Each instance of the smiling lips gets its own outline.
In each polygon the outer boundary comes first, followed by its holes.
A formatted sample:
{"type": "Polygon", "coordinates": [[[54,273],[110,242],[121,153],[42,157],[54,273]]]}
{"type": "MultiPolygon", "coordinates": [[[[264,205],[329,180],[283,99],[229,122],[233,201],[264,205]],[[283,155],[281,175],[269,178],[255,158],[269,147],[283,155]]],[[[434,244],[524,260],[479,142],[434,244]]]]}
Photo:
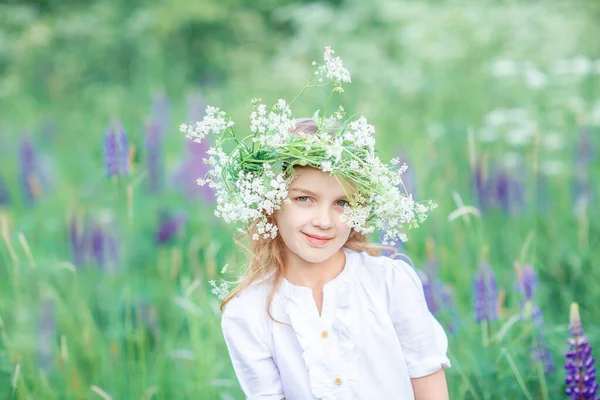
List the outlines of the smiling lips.
{"type": "Polygon", "coordinates": [[[317,236],[313,236],[302,232],[307,238],[309,242],[315,244],[320,245],[324,244],[330,240],[331,238],[317,236]]]}

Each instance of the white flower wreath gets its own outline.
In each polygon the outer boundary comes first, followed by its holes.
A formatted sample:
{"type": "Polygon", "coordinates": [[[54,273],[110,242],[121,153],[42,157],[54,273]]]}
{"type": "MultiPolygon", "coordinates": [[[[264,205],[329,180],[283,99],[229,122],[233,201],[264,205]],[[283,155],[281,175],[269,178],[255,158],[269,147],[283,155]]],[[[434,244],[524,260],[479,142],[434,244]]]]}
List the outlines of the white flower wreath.
{"type": "Polygon", "coordinates": [[[239,141],[233,129],[234,124],[220,108],[208,106],[203,121],[181,124],[180,129],[191,141],[200,142],[208,135],[216,136],[216,144],[208,150],[209,158],[203,161],[211,167],[208,173],[197,181],[199,185],[208,185],[216,190],[217,206],[214,214],[226,222],[247,228],[257,222],[257,231],[252,235],[253,240],[276,238],[278,231],[277,226],[269,222],[267,217],[280,208],[282,201],[288,202],[288,188],[295,175],[294,166],[299,165],[317,168],[350,182],[357,189],[340,218],[355,230],[367,234],[378,228],[383,231],[383,244],[395,245],[397,239],[407,241],[406,231],[419,225],[436,205],[432,201],[416,202],[406,190],[401,177],[407,167],[405,163],[398,167],[399,159],[392,159],[389,166],[381,162],[375,149],[374,128],[363,115],[355,120],[343,120],[346,111],[341,107],[330,115],[318,111],[312,116],[318,126],[317,134],[302,136],[291,134],[296,125],[290,107],[308,87],[332,85],[332,92],[343,92],[342,84],[351,82],[350,75],[339,57],[333,57],[334,51],[325,46],[324,65],[318,65],[314,75],[290,104],[281,98],[269,111],[260,99],[252,99],[254,110],[250,116],[250,134],[239,141]],[[230,141],[235,142],[235,148],[228,154],[223,151],[223,145],[230,141]]]}

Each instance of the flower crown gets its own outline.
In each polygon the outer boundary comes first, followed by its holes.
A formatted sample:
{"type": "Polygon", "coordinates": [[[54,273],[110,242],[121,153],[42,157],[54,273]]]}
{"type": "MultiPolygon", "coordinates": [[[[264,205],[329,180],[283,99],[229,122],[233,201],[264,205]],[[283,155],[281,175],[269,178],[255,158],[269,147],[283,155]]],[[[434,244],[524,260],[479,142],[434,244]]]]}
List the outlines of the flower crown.
{"type": "Polygon", "coordinates": [[[389,167],[380,160],[375,149],[374,128],[362,115],[357,120],[344,119],[345,113],[342,107],[330,115],[317,111],[312,117],[319,130],[313,135],[292,134],[297,125],[289,106],[309,87],[332,86],[332,92],[343,92],[342,84],[351,82],[349,71],[344,68],[341,58],[333,56],[334,52],[330,47],[325,47],[323,65],[311,64],[318,67],[308,83],[289,105],[281,98],[268,112],[266,105],[256,98],[252,100],[254,110],[250,116],[250,134],[242,139],[237,138],[232,127],[234,123],[217,107],[207,106],[204,120],[189,124],[184,122],[179,128],[188,138],[199,143],[208,135],[214,135],[217,143],[207,151],[209,158],[202,161],[210,166],[209,172],[197,180],[199,185],[208,185],[216,190],[217,206],[214,214],[228,223],[239,225],[240,233],[256,223],[253,240],[277,238],[278,228],[267,218],[281,207],[281,202],[289,203],[288,188],[295,175],[294,165],[309,166],[328,172],[337,179],[342,178],[356,189],[353,195],[348,195],[349,202],[340,218],[355,230],[367,234],[373,232],[376,227],[383,231],[383,244],[396,245],[396,240],[407,241],[406,231],[419,225],[426,217],[428,211],[436,207],[431,201],[417,203],[405,189],[401,176],[408,167],[397,158],[392,159],[389,167]],[[236,146],[227,154],[222,148],[229,141],[236,146]]]}

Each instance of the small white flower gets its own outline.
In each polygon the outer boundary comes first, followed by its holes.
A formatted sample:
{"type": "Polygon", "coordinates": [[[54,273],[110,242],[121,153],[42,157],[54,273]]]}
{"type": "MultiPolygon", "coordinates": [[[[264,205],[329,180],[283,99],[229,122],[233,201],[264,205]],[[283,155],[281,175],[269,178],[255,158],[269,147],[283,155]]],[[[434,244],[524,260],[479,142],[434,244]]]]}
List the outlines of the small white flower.
{"type": "Polygon", "coordinates": [[[324,52],[324,58],[325,64],[319,67],[315,74],[320,76],[318,80],[320,83],[324,77],[330,80],[334,83],[334,90],[338,91],[342,91],[341,86],[342,83],[350,83],[351,79],[349,71],[343,67],[343,62],[341,58],[332,56],[335,53],[330,46],[326,46],[324,52]]]}
{"type": "Polygon", "coordinates": [[[226,282],[221,282],[221,284],[217,286],[214,280],[210,280],[209,283],[213,288],[210,292],[217,296],[220,300],[223,300],[229,293],[229,284],[226,282]]]}
{"type": "Polygon", "coordinates": [[[330,172],[332,167],[331,162],[326,161],[321,163],[321,168],[323,172],[330,172]]]}
{"type": "Polygon", "coordinates": [[[205,112],[205,116],[202,121],[197,122],[194,124],[180,124],[180,131],[186,134],[187,138],[199,143],[209,134],[220,134],[226,129],[234,125],[234,124],[230,119],[226,118],[226,114],[217,107],[207,106],[205,112]]]}

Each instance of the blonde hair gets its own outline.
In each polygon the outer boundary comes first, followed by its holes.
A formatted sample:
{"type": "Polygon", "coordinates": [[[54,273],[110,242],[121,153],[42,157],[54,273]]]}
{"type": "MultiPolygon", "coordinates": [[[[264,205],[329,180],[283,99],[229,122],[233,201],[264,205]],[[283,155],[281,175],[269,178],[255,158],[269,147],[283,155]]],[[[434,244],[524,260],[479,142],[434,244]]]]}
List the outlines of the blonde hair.
{"type": "MultiPolygon", "coordinates": [[[[284,323],[273,318],[269,309],[276,291],[282,282],[284,275],[284,263],[285,245],[280,235],[273,239],[264,239],[259,235],[259,240],[251,240],[250,259],[246,270],[236,287],[224,298],[220,306],[221,312],[228,302],[252,284],[272,275],[272,287],[266,302],[266,312],[273,321],[284,323]]],[[[370,243],[365,235],[352,229],[350,234],[343,247],[359,252],[365,252],[372,256],[380,256],[382,250],[389,250],[394,252],[393,257],[398,252],[392,247],[370,243]]],[[[312,118],[301,118],[296,120],[296,128],[290,132],[299,136],[314,135],[318,130],[318,126],[312,118]]],[[[241,244],[240,238],[246,235],[250,238],[257,230],[257,222],[248,228],[246,233],[234,239],[236,243],[241,244]]],[[[273,216],[267,216],[268,222],[274,223],[273,216]]],[[[243,249],[248,250],[245,246],[241,245],[243,249]]]]}

